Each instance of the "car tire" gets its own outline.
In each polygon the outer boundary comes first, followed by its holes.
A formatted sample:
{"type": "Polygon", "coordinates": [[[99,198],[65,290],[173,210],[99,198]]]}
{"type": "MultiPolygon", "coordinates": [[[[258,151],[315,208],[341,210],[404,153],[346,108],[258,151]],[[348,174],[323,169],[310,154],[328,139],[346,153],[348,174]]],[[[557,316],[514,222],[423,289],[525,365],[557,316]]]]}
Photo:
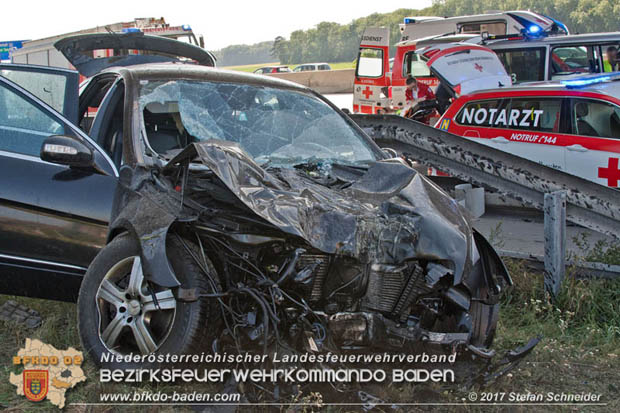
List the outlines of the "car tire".
{"type": "Polygon", "coordinates": [[[500,304],[487,304],[477,301],[472,301],[470,308],[470,315],[472,323],[472,333],[470,341],[472,345],[478,347],[489,348],[493,341],[499,317],[500,304]]]}
{"type": "MultiPolygon", "coordinates": [[[[170,290],[158,287],[144,281],[140,285],[140,291],[147,291],[145,297],[132,299],[139,302],[142,310],[131,320],[136,324],[128,326],[126,317],[116,341],[126,343],[125,349],[131,348],[132,336],[137,350],[132,354],[194,354],[203,351],[210,346],[220,329],[220,309],[215,299],[199,299],[190,303],[178,300],[178,288],[170,290]],[[139,347],[137,343],[138,337],[144,337],[145,325],[153,340],[148,342],[157,344],[156,350],[148,352],[154,347],[146,345],[139,347]],[[154,320],[159,322],[158,317],[168,321],[155,327],[154,320]],[[155,330],[160,330],[165,333],[157,340],[155,330]],[[152,294],[163,297],[155,303],[152,299],[152,294]],[[136,330],[139,319],[142,327],[136,330]],[[172,305],[175,314],[170,314],[172,305]],[[149,305],[149,312],[144,311],[149,305]]],[[[128,234],[123,234],[114,239],[100,251],[88,268],[80,288],[78,300],[78,329],[83,348],[98,366],[102,366],[102,355],[107,354],[127,354],[127,351],[117,351],[120,346],[111,350],[102,337],[108,338],[107,344],[115,344],[110,338],[112,334],[105,335],[106,331],[102,326],[103,318],[110,319],[106,327],[112,327],[113,321],[122,316],[131,316],[134,308],[127,304],[133,275],[137,258],[139,266],[139,245],[136,239],[128,234]],[[125,295],[127,301],[106,301],[109,283],[104,284],[104,280],[114,283],[118,290],[125,295]],[[117,270],[122,273],[128,264],[128,260],[132,260],[131,273],[117,281],[109,275],[117,270]],[[126,289],[122,290],[122,281],[127,283],[126,289]]],[[[172,235],[167,242],[167,251],[171,265],[183,288],[188,289],[196,288],[199,292],[214,292],[213,284],[208,282],[202,270],[186,249],[197,251],[195,246],[172,235]]],[[[206,265],[212,280],[217,277],[213,266],[206,256],[206,265]]],[[[112,296],[117,300],[117,290],[112,296]]],[[[219,283],[214,286],[219,290],[219,283]]],[[[121,363],[125,368],[130,366],[121,363]]],[[[148,340],[141,340],[142,344],[148,340]]]]}

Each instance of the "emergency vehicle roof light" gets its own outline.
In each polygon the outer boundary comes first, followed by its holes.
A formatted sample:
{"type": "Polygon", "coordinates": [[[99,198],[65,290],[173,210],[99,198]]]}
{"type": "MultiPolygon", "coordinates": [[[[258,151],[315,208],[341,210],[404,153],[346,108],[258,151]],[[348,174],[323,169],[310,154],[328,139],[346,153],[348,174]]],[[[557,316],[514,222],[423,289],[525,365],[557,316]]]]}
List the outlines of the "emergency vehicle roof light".
{"type": "Polygon", "coordinates": [[[566,25],[560,21],[551,17],[544,15],[543,16],[549,19],[554,22],[557,27],[562,30],[565,34],[569,34],[569,31],[566,25]]]}
{"type": "Polygon", "coordinates": [[[541,31],[541,27],[537,25],[532,25],[528,28],[528,32],[532,34],[536,34],[540,32],[541,31]]]}
{"type": "Polygon", "coordinates": [[[190,25],[188,24],[183,24],[182,27],[183,30],[186,31],[190,31],[192,30],[190,25]]]}
{"type": "Polygon", "coordinates": [[[414,18],[405,17],[404,20],[404,24],[412,24],[416,22],[414,18]]]}
{"type": "Polygon", "coordinates": [[[542,36],[546,35],[546,34],[541,26],[535,23],[531,22],[531,21],[513,13],[507,13],[510,17],[517,21],[524,28],[520,31],[524,36],[531,37],[535,37],[542,36]]]}
{"type": "Polygon", "coordinates": [[[561,81],[562,84],[568,88],[577,88],[595,84],[603,83],[612,80],[612,78],[616,78],[620,77],[620,72],[615,72],[611,73],[606,73],[601,75],[595,76],[587,76],[589,77],[578,79],[580,78],[565,80],[561,81]]]}
{"type": "Polygon", "coordinates": [[[140,32],[142,31],[138,28],[123,28],[122,31],[122,33],[133,33],[140,32]]]}

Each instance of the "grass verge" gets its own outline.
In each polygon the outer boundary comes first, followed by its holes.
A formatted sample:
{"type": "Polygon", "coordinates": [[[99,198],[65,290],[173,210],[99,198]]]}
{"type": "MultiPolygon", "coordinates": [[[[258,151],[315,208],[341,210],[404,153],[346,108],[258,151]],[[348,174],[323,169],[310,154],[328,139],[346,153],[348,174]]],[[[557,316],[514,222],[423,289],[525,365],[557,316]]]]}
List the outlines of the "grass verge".
{"type": "MultiPolygon", "coordinates": [[[[605,407],[585,406],[511,406],[509,411],[620,411],[620,280],[576,280],[569,274],[556,301],[552,302],[544,292],[542,274],[531,272],[522,261],[509,260],[507,264],[516,284],[504,297],[494,348],[501,354],[539,334],[545,337],[532,354],[513,371],[484,389],[477,391],[504,393],[571,393],[592,392],[600,394],[605,407]]],[[[26,330],[12,323],[0,322],[0,409],[7,411],[50,411],[54,406],[46,401],[36,404],[16,395],[14,386],[8,382],[9,373],[21,371],[12,366],[11,359],[23,345],[26,338],[38,338],[62,350],[70,346],[80,349],[75,317],[76,309],[74,304],[16,297],[0,296],[0,304],[11,298],[38,311],[43,317],[43,326],[34,330],[26,330]]],[[[435,403],[467,403],[469,391],[450,385],[390,385],[370,386],[368,392],[390,403],[424,402],[435,403]]],[[[138,386],[99,383],[96,369],[89,359],[82,366],[89,380],[67,391],[67,411],[117,411],[111,407],[94,407],[72,406],[71,402],[97,402],[101,392],[132,392],[136,390],[168,390],[174,387],[150,384],[138,386]]],[[[451,406],[410,406],[401,411],[497,411],[505,409],[498,406],[451,406]]],[[[617,252],[612,246],[600,251],[601,246],[597,246],[586,258],[591,259],[615,261],[617,252]]],[[[281,409],[288,412],[307,411],[347,412],[360,409],[325,406],[281,409]]],[[[122,411],[194,411],[190,408],[130,406],[122,411]]],[[[304,396],[303,401],[339,401],[314,393],[304,396]]],[[[209,391],[199,384],[193,384],[176,390],[190,390],[209,391]]],[[[386,407],[376,411],[392,411],[386,407]]]]}

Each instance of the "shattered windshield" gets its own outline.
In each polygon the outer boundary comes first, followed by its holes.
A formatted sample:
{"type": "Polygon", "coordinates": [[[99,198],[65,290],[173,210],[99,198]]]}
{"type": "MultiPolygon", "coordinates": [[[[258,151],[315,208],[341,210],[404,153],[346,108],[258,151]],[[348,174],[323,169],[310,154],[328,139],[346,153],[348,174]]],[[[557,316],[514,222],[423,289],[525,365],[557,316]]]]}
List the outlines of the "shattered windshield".
{"type": "Polygon", "coordinates": [[[143,133],[151,149],[162,157],[169,159],[190,143],[205,141],[213,139],[236,142],[260,164],[287,166],[316,161],[324,161],[354,165],[364,165],[376,159],[373,151],[364,137],[326,103],[312,95],[297,91],[244,84],[185,80],[166,81],[142,81],[140,92],[140,109],[143,115],[143,133]]]}

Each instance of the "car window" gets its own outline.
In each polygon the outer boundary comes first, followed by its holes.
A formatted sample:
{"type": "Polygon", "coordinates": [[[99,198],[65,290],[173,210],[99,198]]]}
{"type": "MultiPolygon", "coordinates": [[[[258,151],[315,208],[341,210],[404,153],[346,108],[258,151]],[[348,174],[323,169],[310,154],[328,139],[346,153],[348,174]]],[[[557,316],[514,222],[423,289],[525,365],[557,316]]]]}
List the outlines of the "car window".
{"type": "Polygon", "coordinates": [[[413,76],[414,77],[426,77],[430,76],[430,70],[425,62],[414,51],[410,51],[405,54],[403,60],[403,77],[413,76]]]}
{"type": "Polygon", "coordinates": [[[604,72],[611,72],[620,71],[620,56],[619,52],[620,48],[620,43],[614,44],[602,45],[603,69],[604,72]]]}
{"type": "Polygon", "coordinates": [[[326,64],[323,64],[319,66],[319,70],[330,70],[330,66],[326,64]]]}
{"type": "Polygon", "coordinates": [[[90,135],[93,123],[98,111],[99,107],[115,80],[115,78],[104,74],[103,76],[92,78],[86,87],[80,95],[80,112],[78,115],[78,124],[81,130],[90,135]]]}
{"type": "Polygon", "coordinates": [[[503,105],[503,99],[488,99],[490,100],[473,101],[466,104],[459,112],[456,117],[455,121],[462,125],[471,125],[491,127],[504,127],[501,123],[496,123],[497,119],[497,114],[501,109],[503,105]]]}
{"type": "Polygon", "coordinates": [[[464,106],[457,115],[456,122],[463,125],[469,125],[500,128],[537,131],[558,132],[560,127],[561,99],[549,98],[515,98],[500,100],[495,99],[471,102],[464,106]]]}
{"type": "Polygon", "coordinates": [[[508,124],[511,129],[517,129],[550,132],[559,132],[561,123],[561,112],[562,100],[558,98],[512,98],[507,105],[508,119],[508,124]]]}
{"type": "Polygon", "coordinates": [[[158,154],[169,158],[190,143],[215,139],[237,143],[260,163],[269,162],[291,166],[297,163],[313,160],[322,160],[351,164],[366,163],[376,158],[366,137],[358,132],[347,120],[325,102],[310,94],[298,91],[233,83],[180,81],[149,81],[141,84],[140,105],[143,121],[143,136],[147,137],[149,146],[158,154]]]}
{"type": "Polygon", "coordinates": [[[59,74],[43,72],[23,71],[18,70],[2,69],[0,75],[19,85],[28,91],[60,113],[64,112],[65,97],[66,89],[67,77],[59,74]]]}
{"type": "Polygon", "coordinates": [[[358,77],[380,77],[383,73],[383,50],[372,48],[361,48],[359,55],[359,59],[356,73],[358,77]]]}
{"type": "Polygon", "coordinates": [[[620,108],[610,103],[599,101],[584,99],[573,99],[572,104],[571,120],[573,134],[595,137],[602,137],[620,139],[620,108]]]}
{"type": "Polygon", "coordinates": [[[5,85],[0,83],[0,150],[35,156],[39,156],[42,143],[49,135],[65,134],[65,128],[61,123],[32,102],[5,85]]]}
{"type": "Polygon", "coordinates": [[[550,60],[550,67],[552,78],[559,76],[567,75],[577,73],[596,73],[600,71],[598,66],[599,56],[598,47],[592,46],[560,46],[552,48],[550,60]]]}
{"type": "Polygon", "coordinates": [[[524,48],[522,49],[517,49],[495,50],[495,51],[507,72],[511,77],[513,83],[537,81],[543,81],[545,76],[545,48],[524,48]]]}

